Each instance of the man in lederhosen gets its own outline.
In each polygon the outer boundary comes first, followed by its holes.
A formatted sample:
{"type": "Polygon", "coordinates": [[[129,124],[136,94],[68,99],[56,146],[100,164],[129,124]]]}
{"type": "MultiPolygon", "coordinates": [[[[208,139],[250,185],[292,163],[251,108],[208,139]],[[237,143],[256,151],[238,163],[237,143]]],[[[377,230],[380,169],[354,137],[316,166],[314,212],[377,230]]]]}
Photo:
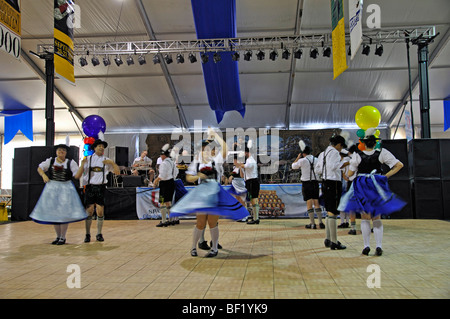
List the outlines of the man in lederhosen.
{"type": "Polygon", "coordinates": [[[81,163],[75,178],[83,176],[83,185],[85,185],[85,205],[88,216],[85,222],[86,228],[86,234],[84,242],[90,242],[90,229],[92,222],[92,217],[95,208],[97,216],[97,233],[96,237],[97,241],[104,241],[102,234],[102,229],[104,218],[104,197],[107,181],[107,175],[110,171],[119,176],[120,172],[118,165],[104,155],[104,151],[108,144],[99,138],[90,146],[95,153],[84,158],[81,163]]]}

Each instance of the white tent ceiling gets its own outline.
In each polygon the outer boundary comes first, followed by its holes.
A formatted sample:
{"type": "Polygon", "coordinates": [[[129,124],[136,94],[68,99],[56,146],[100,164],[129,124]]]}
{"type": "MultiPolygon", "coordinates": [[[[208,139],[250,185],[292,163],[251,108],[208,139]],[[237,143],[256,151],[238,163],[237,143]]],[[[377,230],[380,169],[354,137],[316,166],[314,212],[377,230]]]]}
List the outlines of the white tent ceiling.
{"type": "MultiPolygon", "coordinates": [[[[167,65],[168,74],[164,74],[161,65],[152,63],[150,57],[145,65],[117,66],[113,63],[107,67],[101,65],[81,67],[76,57],[75,68],[76,86],[59,79],[55,79],[55,132],[77,132],[82,122],[67,110],[72,107],[83,117],[96,113],[105,119],[108,132],[157,132],[168,131],[182,126],[177,106],[178,100],[189,127],[193,127],[194,119],[202,120],[203,126],[225,127],[244,127],[317,128],[354,126],[354,115],[361,106],[372,105],[378,108],[382,115],[381,124],[388,127],[395,126],[400,118],[404,99],[409,99],[408,82],[407,53],[405,43],[384,44],[384,53],[381,57],[374,55],[374,44],[368,57],[358,52],[354,60],[348,59],[349,68],[333,81],[332,59],[320,56],[314,60],[305,52],[301,60],[266,60],[238,61],[242,100],[248,106],[244,120],[238,112],[227,112],[219,126],[209,106],[200,62],[167,65]],[[292,91],[288,88],[292,77],[292,91]]],[[[81,28],[75,29],[75,43],[104,43],[110,41],[168,40],[195,40],[196,36],[190,0],[76,0],[81,9],[81,28]],[[138,11],[141,4],[145,10],[144,16],[138,11]],[[148,34],[150,25],[154,34],[148,34]]],[[[48,44],[53,42],[53,0],[22,0],[22,57],[20,61],[0,52],[0,85],[15,98],[33,110],[33,128],[35,133],[45,132],[45,84],[41,77],[44,71],[44,62],[28,53],[36,50],[37,44],[48,44]]],[[[374,3],[381,7],[381,29],[409,29],[420,26],[435,26],[440,35],[429,46],[430,58],[429,77],[432,126],[443,127],[443,109],[441,101],[450,95],[450,61],[449,30],[450,4],[449,0],[364,0],[364,7],[374,3]]],[[[331,31],[330,0],[237,0],[237,37],[246,37],[322,33],[331,31]]],[[[414,88],[412,100],[418,100],[417,46],[412,46],[410,53],[414,88]]],[[[419,103],[414,102],[414,122],[420,124],[419,103]]],[[[348,25],[348,9],[345,8],[346,25],[348,25]]],[[[0,121],[0,132],[4,132],[4,123],[0,121]]]]}

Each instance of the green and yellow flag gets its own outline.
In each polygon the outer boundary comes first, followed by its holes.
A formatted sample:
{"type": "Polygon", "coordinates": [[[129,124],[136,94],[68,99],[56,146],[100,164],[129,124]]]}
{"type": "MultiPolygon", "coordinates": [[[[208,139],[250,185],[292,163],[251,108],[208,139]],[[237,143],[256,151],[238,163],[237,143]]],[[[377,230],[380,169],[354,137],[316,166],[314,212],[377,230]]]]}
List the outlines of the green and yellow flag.
{"type": "Polygon", "coordinates": [[[331,0],[332,28],[332,40],[333,62],[333,68],[334,80],[343,72],[347,69],[346,53],[345,42],[345,34],[344,15],[343,0],[331,0]]]}
{"type": "Polygon", "coordinates": [[[74,54],[73,31],[74,1],[70,0],[54,0],[54,57],[55,73],[75,85],[74,66],[74,54]]]}

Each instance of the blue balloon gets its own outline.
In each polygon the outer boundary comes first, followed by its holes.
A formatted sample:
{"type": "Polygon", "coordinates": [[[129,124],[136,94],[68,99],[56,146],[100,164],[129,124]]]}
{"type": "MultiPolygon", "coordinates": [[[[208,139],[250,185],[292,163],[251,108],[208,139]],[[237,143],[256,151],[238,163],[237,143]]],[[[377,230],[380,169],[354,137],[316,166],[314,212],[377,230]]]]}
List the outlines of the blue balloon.
{"type": "Polygon", "coordinates": [[[88,137],[92,137],[96,139],[98,139],[98,133],[100,133],[100,131],[104,133],[106,130],[106,124],[103,118],[97,115],[91,115],[87,117],[86,117],[82,123],[82,127],[83,131],[88,137]]]}

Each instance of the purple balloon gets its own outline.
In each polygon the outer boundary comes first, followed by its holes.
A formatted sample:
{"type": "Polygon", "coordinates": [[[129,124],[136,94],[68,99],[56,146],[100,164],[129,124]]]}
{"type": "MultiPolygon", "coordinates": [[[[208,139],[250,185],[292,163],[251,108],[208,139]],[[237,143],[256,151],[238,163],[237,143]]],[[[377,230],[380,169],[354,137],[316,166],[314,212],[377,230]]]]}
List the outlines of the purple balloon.
{"type": "Polygon", "coordinates": [[[98,134],[101,130],[104,133],[106,129],[106,124],[103,118],[97,115],[91,115],[87,117],[86,117],[82,123],[82,127],[83,131],[88,137],[92,137],[96,139],[98,139],[98,134]]]}

